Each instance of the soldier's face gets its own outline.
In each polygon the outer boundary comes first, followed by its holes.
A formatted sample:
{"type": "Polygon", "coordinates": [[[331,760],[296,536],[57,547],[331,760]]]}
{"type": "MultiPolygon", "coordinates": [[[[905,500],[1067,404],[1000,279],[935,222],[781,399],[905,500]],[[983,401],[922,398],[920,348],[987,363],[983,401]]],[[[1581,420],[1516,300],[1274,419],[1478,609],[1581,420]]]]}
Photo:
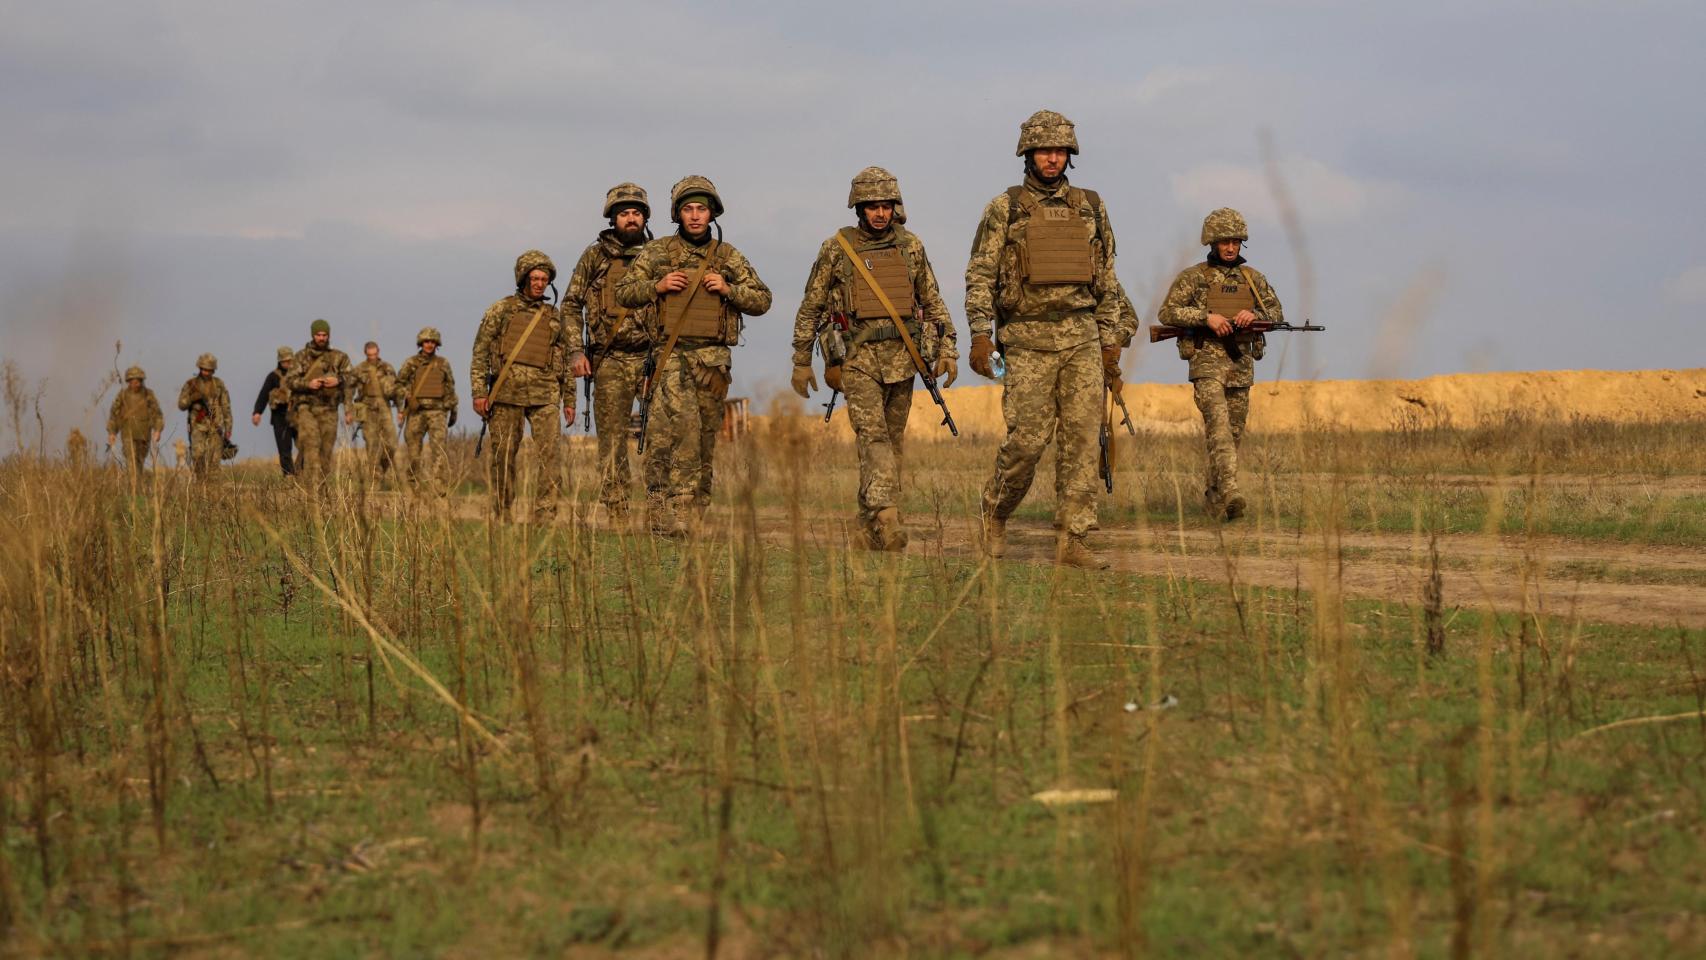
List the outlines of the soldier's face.
{"type": "Polygon", "coordinates": [[[873,232],[879,232],[888,228],[893,218],[894,206],[892,202],[886,201],[879,201],[862,204],[861,208],[867,225],[873,232]]]}
{"type": "Polygon", "coordinates": [[[627,234],[640,232],[645,226],[646,218],[642,210],[636,207],[630,207],[617,212],[614,218],[615,228],[620,232],[627,234]]]}
{"type": "Polygon", "coordinates": [[[316,347],[323,348],[329,344],[329,332],[316,332],[312,334],[312,342],[316,347]]]}
{"type": "Polygon", "coordinates": [[[210,378],[213,372],[211,370],[198,368],[198,376],[201,378],[210,378]]]}
{"type": "Polygon", "coordinates": [[[370,346],[363,349],[367,360],[374,361],[378,360],[380,351],[376,346],[370,346]]]}
{"type": "Polygon", "coordinates": [[[1066,148],[1051,147],[1035,149],[1032,153],[1032,164],[1045,179],[1051,179],[1060,176],[1066,167],[1070,154],[1066,148]]]}
{"type": "Polygon", "coordinates": [[[293,366],[293,359],[286,359],[279,361],[278,365],[280,369],[288,371],[293,366]]]}
{"type": "Polygon", "coordinates": [[[696,202],[689,202],[680,207],[678,213],[682,227],[686,233],[692,236],[698,236],[703,234],[708,230],[711,219],[711,209],[704,204],[696,202]]]}
{"type": "Polygon", "coordinates": [[[1216,240],[1214,246],[1217,257],[1224,261],[1231,262],[1240,256],[1242,241],[1236,239],[1216,240]]]}
{"type": "Polygon", "coordinates": [[[428,356],[434,355],[438,347],[437,341],[427,340],[422,342],[419,346],[421,353],[428,356]]]}
{"type": "Polygon", "coordinates": [[[127,387],[133,391],[141,391],[143,384],[143,380],[132,378],[127,381],[127,387]]]}
{"type": "Polygon", "coordinates": [[[542,298],[550,279],[548,273],[542,269],[532,269],[526,277],[526,287],[527,295],[534,300],[542,298]]]}

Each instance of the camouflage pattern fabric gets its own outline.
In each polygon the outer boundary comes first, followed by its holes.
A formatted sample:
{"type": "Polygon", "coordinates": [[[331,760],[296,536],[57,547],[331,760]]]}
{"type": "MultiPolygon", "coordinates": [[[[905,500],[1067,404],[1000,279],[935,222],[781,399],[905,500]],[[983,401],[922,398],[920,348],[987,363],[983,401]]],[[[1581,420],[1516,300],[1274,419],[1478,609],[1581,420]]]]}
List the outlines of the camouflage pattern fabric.
{"type": "Polygon", "coordinates": [[[1039,459],[1052,434],[1058,444],[1056,472],[1057,519],[1064,533],[1082,538],[1095,522],[1099,430],[1102,414],[1103,376],[1099,349],[1093,341],[1066,350],[1036,350],[1023,347],[1004,347],[1007,365],[1002,404],[1007,433],[996,459],[994,475],[983,490],[983,511],[1005,521],[1022,501],[1033,481],[1039,459]]]}
{"type": "Polygon", "coordinates": [[[198,479],[206,479],[216,471],[221,461],[224,443],[232,429],[232,415],[228,391],[220,378],[216,376],[202,377],[198,375],[189,379],[181,388],[178,403],[179,409],[188,412],[190,459],[193,475],[198,479]]]}
{"type": "Polygon", "coordinates": [[[1243,435],[1249,407],[1250,387],[1227,387],[1217,379],[1205,378],[1192,381],[1194,400],[1204,420],[1208,470],[1206,479],[1205,496],[1211,505],[1220,503],[1238,492],[1238,448],[1243,435]]]}
{"type": "MultiPolygon", "coordinates": [[[[792,340],[794,366],[810,365],[815,332],[829,313],[853,314],[856,269],[833,236],[820,245],[796,315],[792,340]]],[[[859,228],[855,252],[897,246],[906,258],[916,301],[922,309],[923,326],[932,335],[920,338],[919,348],[925,359],[958,358],[956,333],[921,239],[903,227],[892,226],[876,235],[859,228]],[[927,342],[933,349],[925,352],[927,342]]],[[[855,320],[848,342],[847,370],[860,370],[881,383],[911,382],[916,371],[901,341],[895,338],[859,344],[853,342],[866,327],[892,330],[892,321],[855,320]]]]}
{"type": "MultiPolygon", "coordinates": [[[[700,510],[710,503],[714,452],[723,417],[723,405],[729,386],[729,369],[726,361],[727,347],[673,351],[659,377],[659,390],[655,401],[663,414],[662,428],[668,435],[666,495],[673,504],[690,503],[700,510]]],[[[655,430],[661,425],[654,423],[648,428],[655,430]]]]}
{"type": "Polygon", "coordinates": [[[1114,343],[1123,348],[1128,347],[1140,324],[1139,316],[1123,284],[1119,287],[1118,294],[1120,307],[1119,320],[1114,331],[1114,343]]]}
{"type": "Polygon", "coordinates": [[[324,483],[331,475],[334,468],[334,452],[339,426],[337,407],[316,404],[299,406],[294,413],[298,448],[302,457],[301,474],[305,479],[324,483]]]}
{"type": "Polygon", "coordinates": [[[508,403],[495,403],[489,421],[490,443],[488,466],[494,516],[501,520],[508,520],[519,486],[526,485],[533,493],[533,522],[545,524],[553,522],[556,516],[557,498],[561,482],[559,407],[555,402],[530,406],[508,403]],[[518,484],[520,446],[524,429],[530,430],[533,438],[533,471],[518,484]]]}
{"type": "Polygon", "coordinates": [[[354,387],[351,366],[347,354],[335,348],[318,348],[311,341],[296,354],[291,368],[286,374],[284,384],[290,392],[294,410],[313,407],[335,410],[341,404],[347,406],[351,403],[354,387]],[[337,385],[313,389],[306,386],[309,381],[335,375],[339,381],[337,385]]]}
{"type": "MultiPolygon", "coordinates": [[[[1172,284],[1159,312],[1161,324],[1200,330],[1200,335],[1177,338],[1181,358],[1189,360],[1190,380],[1213,379],[1230,388],[1247,388],[1254,383],[1254,362],[1265,353],[1265,338],[1262,334],[1245,333],[1235,335],[1238,357],[1231,356],[1223,339],[1214,336],[1208,329],[1207,295],[1211,284],[1243,282],[1240,267],[1244,262],[1241,257],[1233,264],[1202,261],[1182,271],[1172,284]]],[[[1251,269],[1258,305],[1254,311],[1260,319],[1276,322],[1284,321],[1283,308],[1265,276],[1251,269]]]]}
{"type": "Polygon", "coordinates": [[[123,448],[123,453],[129,476],[133,483],[141,479],[146,470],[146,463],[151,451],[151,444],[148,438],[123,437],[120,442],[123,448]]]}
{"type": "Polygon", "coordinates": [[[406,477],[412,489],[440,497],[448,495],[448,465],[445,445],[447,441],[447,411],[442,409],[423,409],[410,413],[404,425],[404,439],[407,456],[406,477]],[[430,438],[430,451],[423,460],[423,440],[430,438]]]}
{"type": "Polygon", "coordinates": [[[594,355],[602,348],[636,350],[650,346],[649,328],[654,324],[650,315],[655,306],[628,311],[620,329],[615,331],[613,340],[610,326],[615,316],[605,312],[605,291],[612,261],[633,260],[640,252],[641,246],[623,247],[613,229],[606,229],[583,251],[570,276],[563,298],[562,311],[565,321],[572,326],[585,322],[584,350],[594,355]]]}
{"type": "Polygon", "coordinates": [[[120,389],[110,408],[106,433],[134,440],[150,441],[153,432],[164,430],[164,420],[162,411],[154,391],[144,385],[135,391],[127,385],[120,389]]]}
{"type": "Polygon", "coordinates": [[[860,471],[858,498],[858,518],[867,529],[873,528],[878,512],[889,507],[898,507],[901,493],[905,430],[913,399],[913,382],[910,375],[902,382],[885,381],[863,369],[848,367],[843,374],[843,390],[846,396],[849,421],[854,431],[860,471]]]}
{"type": "Polygon", "coordinates": [[[395,390],[396,370],[385,360],[371,361],[365,360],[353,368],[353,400],[362,429],[369,470],[373,476],[380,476],[390,468],[395,459],[396,441],[389,399],[395,390]]]}
{"type": "MultiPolygon", "coordinates": [[[[625,510],[629,498],[631,417],[641,385],[645,353],[636,351],[612,351],[605,356],[595,374],[593,407],[600,468],[600,501],[611,511],[625,510]]],[[[649,496],[664,496],[667,486],[669,445],[649,442],[643,464],[645,486],[649,496]]],[[[649,429],[655,435],[668,430],[666,416],[655,410],[649,429]]]]}
{"type": "Polygon", "coordinates": [[[418,352],[408,358],[398,370],[392,391],[391,400],[399,411],[412,412],[409,404],[414,403],[413,410],[434,410],[445,411],[456,409],[459,403],[455,387],[452,365],[442,354],[427,355],[418,352]],[[411,394],[414,389],[417,378],[423,374],[429,365],[437,365],[440,369],[444,385],[444,396],[439,398],[417,398],[411,401],[411,394]]]}
{"type": "MultiPolygon", "coordinates": [[[[618,304],[637,309],[654,304],[660,299],[655,284],[669,273],[679,270],[691,275],[697,271],[710,249],[710,243],[698,246],[672,236],[656,239],[646,244],[617,285],[616,296],[618,304]]],[[[720,265],[718,271],[730,285],[725,301],[741,314],[753,317],[764,315],[772,304],[772,294],[742,253],[730,243],[717,243],[716,257],[720,265]]],[[[729,346],[717,344],[697,344],[682,340],[682,344],[695,350],[705,364],[727,369],[732,362],[729,346]]],[[[664,339],[660,319],[654,309],[648,312],[651,338],[660,343],[664,339]]]]}
{"type": "Polygon", "coordinates": [[[507,358],[502,349],[502,337],[508,323],[519,324],[518,330],[525,330],[534,315],[543,311],[539,323],[550,331],[548,367],[537,367],[518,362],[511,364],[493,402],[528,407],[563,405],[565,391],[572,403],[573,378],[570,372],[571,357],[582,350],[578,324],[565,325],[556,307],[546,300],[532,300],[516,293],[501,299],[486,310],[476,334],[470,371],[470,389],[475,399],[486,398],[492,386],[487,377],[496,377],[503,369],[507,358]]]}

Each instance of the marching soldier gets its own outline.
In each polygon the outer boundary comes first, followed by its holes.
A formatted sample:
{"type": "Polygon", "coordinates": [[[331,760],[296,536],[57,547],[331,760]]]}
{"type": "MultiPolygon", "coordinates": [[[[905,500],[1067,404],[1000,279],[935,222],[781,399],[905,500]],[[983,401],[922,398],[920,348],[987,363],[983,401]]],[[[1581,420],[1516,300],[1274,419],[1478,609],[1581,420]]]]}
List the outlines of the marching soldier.
{"type": "Polygon", "coordinates": [[[395,455],[395,438],[391,430],[391,399],[396,383],[396,370],[380,357],[380,349],[376,342],[370,341],[364,345],[365,360],[353,369],[353,404],[345,414],[346,424],[352,421],[359,410],[371,476],[378,478],[392,465],[395,455]]]}
{"type": "Polygon", "coordinates": [[[123,436],[123,452],[133,483],[141,478],[150,449],[158,442],[164,425],[163,414],[155,393],[145,385],[146,374],[140,366],[131,366],[124,373],[126,384],[117,394],[110,409],[107,424],[107,444],[109,448],[123,436]]]}
{"type": "Polygon", "coordinates": [[[397,373],[392,398],[398,409],[398,421],[403,433],[407,457],[407,477],[412,487],[419,490],[424,483],[435,495],[444,496],[448,493],[446,452],[447,428],[456,424],[458,403],[450,361],[437,353],[442,339],[437,327],[421,328],[417,336],[418,353],[407,359],[397,373]],[[429,468],[422,465],[423,438],[430,438],[432,463],[429,468]]]}
{"type": "Polygon", "coordinates": [[[535,523],[553,523],[561,480],[559,404],[566,423],[574,420],[573,367],[584,360],[578,327],[564,328],[558,308],[545,296],[557,273],[550,257],[534,249],[519,255],[514,265],[515,293],[494,303],[485,313],[475,338],[471,371],[474,409],[489,422],[493,448],[489,464],[493,514],[507,521],[516,491],[517,460],[524,429],[531,429],[538,479],[532,514],[535,523]]]}
{"type": "Polygon", "coordinates": [[[277,363],[275,369],[268,374],[256,399],[252,413],[252,424],[259,426],[263,411],[270,409],[270,419],[283,475],[290,476],[294,474],[292,447],[295,440],[295,431],[290,421],[290,393],[283,383],[294,361],[294,352],[286,345],[277,349],[277,363]]]}
{"type": "Polygon", "coordinates": [[[297,434],[303,454],[303,472],[307,479],[323,483],[330,477],[333,467],[333,457],[338,427],[338,406],[349,407],[352,387],[350,365],[347,353],[329,346],[330,326],[325,319],[316,319],[311,325],[311,339],[295,357],[285,382],[291,394],[297,434]]]}
{"type": "Polygon", "coordinates": [[[816,387],[809,361],[814,340],[831,345],[824,350],[824,384],[847,395],[847,413],[855,434],[860,466],[858,548],[903,551],[908,539],[899,514],[903,445],[916,371],[914,350],[946,388],[958,376],[955,333],[922,242],[902,225],[897,213],[902,201],[897,179],[881,167],[868,167],[853,177],[847,206],[857,213],[858,226],[843,228],[821,246],[807,282],[794,326],[792,388],[804,398],[816,387]]]}
{"type": "Polygon", "coordinates": [[[232,428],[232,414],[228,391],[220,378],[216,377],[217,358],[209,353],[204,353],[197,358],[197,374],[184,383],[178,399],[178,409],[188,412],[189,454],[193,477],[204,481],[213,474],[222,459],[232,428]]]}
{"type": "Polygon", "coordinates": [[[1246,264],[1240,250],[1249,237],[1246,223],[1239,211],[1220,207],[1204,219],[1200,241],[1209,248],[1206,260],[1183,270],[1174,281],[1158,315],[1162,324],[1190,330],[1176,341],[1181,359],[1187,360],[1194,398],[1204,421],[1207,456],[1206,510],[1212,518],[1228,520],[1243,516],[1248,504],[1238,488],[1237,455],[1247,416],[1255,362],[1265,354],[1265,335],[1248,329],[1257,321],[1284,322],[1282,307],[1266,277],[1246,264]]]}
{"type": "Polygon", "coordinates": [[[1115,271],[1115,240],[1105,205],[1096,193],[1070,184],[1066,173],[1079,149],[1073,124],[1060,114],[1043,109],[1022,123],[1016,155],[1025,158],[1025,180],[991,200],[977,229],[966,273],[966,313],[972,336],[970,365],[981,376],[994,378],[997,349],[1005,365],[1003,409],[1007,432],[982,499],[984,545],[989,555],[999,557],[1005,550],[1005,522],[1030,489],[1040,455],[1052,435],[1057,439],[1058,562],[1100,570],[1109,564],[1089,547],[1086,537],[1095,522],[1098,438],[1104,388],[1117,385],[1122,332],[1120,290],[1115,271]]]}
{"type": "MultiPolygon", "coordinates": [[[[720,225],[712,227],[725,209],[712,182],[696,174],[680,180],[671,190],[671,214],[679,229],[674,235],[648,242],[616,286],[616,301],[632,310],[655,304],[661,342],[654,379],[667,423],[658,454],[669,463],[667,534],[681,537],[698,525],[709,503],[712,486],[712,460],[731,378],[731,347],[739,342],[744,315],[760,316],[769,310],[773,295],[740,251],[722,240],[720,225]]],[[[660,518],[653,517],[653,528],[658,531],[660,518]]]]}
{"type": "MultiPolygon", "coordinates": [[[[630,417],[642,382],[645,359],[652,346],[654,305],[635,310],[616,303],[615,288],[651,236],[648,226],[650,208],[645,190],[633,183],[621,183],[607,191],[603,211],[610,224],[581,255],[568,282],[563,301],[564,321],[572,326],[584,321],[587,359],[573,369],[574,376],[593,378],[592,414],[596,420],[601,501],[612,524],[625,523],[628,514],[630,417]]],[[[666,446],[653,443],[644,457],[643,469],[649,504],[654,513],[661,513],[667,477],[666,446]]]]}

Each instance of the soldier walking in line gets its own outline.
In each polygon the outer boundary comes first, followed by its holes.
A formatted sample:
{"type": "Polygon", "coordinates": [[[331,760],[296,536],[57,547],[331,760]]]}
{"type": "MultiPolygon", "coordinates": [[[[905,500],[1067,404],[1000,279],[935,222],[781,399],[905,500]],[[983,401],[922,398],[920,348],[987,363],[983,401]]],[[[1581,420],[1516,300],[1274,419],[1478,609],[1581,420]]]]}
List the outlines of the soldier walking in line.
{"type": "Polygon", "coordinates": [[[406,359],[397,373],[392,398],[398,409],[398,422],[402,429],[407,456],[407,479],[414,490],[426,489],[440,498],[448,494],[448,472],[446,452],[447,428],[456,424],[458,401],[451,364],[438,352],[442,339],[437,327],[421,328],[417,336],[418,353],[406,359]],[[430,466],[423,464],[423,438],[431,438],[430,466]]]}
{"type": "Polygon", "coordinates": [[[118,393],[111,406],[107,423],[107,444],[109,448],[123,437],[122,450],[133,486],[142,477],[151,448],[158,443],[164,425],[163,414],[156,395],[145,384],[146,374],[140,366],[131,366],[124,373],[125,385],[118,393]]]}
{"type": "Polygon", "coordinates": [[[228,391],[222,380],[215,375],[218,360],[211,353],[204,353],[197,358],[197,374],[184,383],[178,399],[178,409],[188,412],[189,454],[193,476],[198,480],[206,480],[217,470],[232,429],[232,413],[228,391]]]}
{"type": "Polygon", "coordinates": [[[333,457],[338,429],[338,409],[340,405],[348,407],[351,395],[351,371],[347,353],[329,346],[330,326],[325,319],[316,319],[311,325],[311,339],[296,355],[285,381],[291,395],[297,435],[303,454],[303,473],[306,480],[323,483],[329,479],[334,465],[333,457]]]}
{"type": "Polygon", "coordinates": [[[345,414],[347,424],[360,415],[370,476],[377,479],[390,469],[395,457],[396,440],[391,429],[391,399],[396,383],[396,370],[380,357],[380,349],[376,342],[368,341],[364,346],[364,360],[352,370],[352,406],[345,414]]]}
{"type": "Polygon", "coordinates": [[[277,361],[275,369],[269,372],[256,399],[251,419],[253,425],[259,426],[263,411],[270,410],[270,425],[273,431],[282,474],[288,477],[295,473],[292,449],[296,434],[290,420],[290,393],[284,382],[294,360],[294,353],[288,346],[280,346],[276,352],[277,361]]]}

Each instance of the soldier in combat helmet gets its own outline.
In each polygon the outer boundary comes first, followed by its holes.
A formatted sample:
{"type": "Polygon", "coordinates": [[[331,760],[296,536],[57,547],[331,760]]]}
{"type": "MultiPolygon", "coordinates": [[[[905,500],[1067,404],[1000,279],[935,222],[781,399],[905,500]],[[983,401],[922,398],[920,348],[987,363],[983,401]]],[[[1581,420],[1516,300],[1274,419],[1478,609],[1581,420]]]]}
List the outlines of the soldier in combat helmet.
{"type": "Polygon", "coordinates": [[[857,548],[902,551],[908,541],[899,513],[903,444],[917,369],[896,322],[897,318],[944,388],[958,376],[955,333],[922,241],[902,225],[896,213],[902,201],[897,179],[882,167],[866,167],[852,179],[848,203],[859,221],[822,244],[809,276],[794,326],[792,388],[804,398],[816,387],[809,361],[814,339],[844,336],[845,358],[825,350],[824,382],[832,389],[846,393],[848,418],[855,432],[860,468],[858,532],[852,542],[857,548]]]}
{"type": "Polygon", "coordinates": [[[407,452],[407,479],[415,490],[425,488],[440,497],[448,494],[446,449],[447,429],[456,424],[458,403],[452,368],[448,360],[438,353],[442,340],[438,328],[429,326],[418,331],[416,340],[418,352],[404,361],[397,373],[392,397],[407,452]],[[430,438],[432,463],[428,466],[422,463],[424,438],[430,438]]]}
{"type": "Polygon", "coordinates": [[[993,557],[1005,553],[1005,523],[1031,486],[1039,459],[1052,434],[1057,440],[1057,560],[1066,565],[1101,569],[1109,564],[1089,547],[1086,537],[1096,521],[1098,438],[1104,386],[1117,386],[1122,341],[1130,338],[1121,319],[1120,285],[1115,274],[1115,240],[1106,208],[1097,193],[1069,184],[1066,173],[1079,149],[1073,123],[1058,113],[1042,109],[1022,123],[1016,154],[1026,160],[1024,181],[993,198],[978,225],[966,274],[966,313],[972,336],[970,366],[982,376],[993,378],[998,345],[1005,367],[1003,410],[1007,433],[982,496],[984,550],[993,557]]]}
{"type": "Polygon", "coordinates": [[[364,346],[364,360],[352,369],[352,403],[345,415],[346,424],[360,416],[370,475],[377,480],[394,464],[396,443],[391,428],[391,400],[396,382],[396,370],[381,357],[377,342],[369,341],[364,346]]]}
{"type": "Polygon", "coordinates": [[[125,385],[117,394],[110,409],[107,424],[107,444],[109,448],[123,436],[123,452],[133,484],[142,476],[150,450],[158,441],[164,426],[163,414],[156,395],[145,384],[146,374],[140,366],[131,366],[124,373],[125,385]]]}
{"type": "Polygon", "coordinates": [[[330,347],[330,324],[325,319],[316,319],[311,325],[311,340],[296,355],[285,382],[291,393],[295,426],[303,456],[303,473],[306,480],[323,483],[328,480],[333,469],[333,457],[338,427],[338,407],[350,405],[352,385],[349,358],[343,351],[330,347]]]}
{"type": "Polygon", "coordinates": [[[1244,216],[1230,208],[1219,208],[1206,215],[1200,241],[1209,249],[1205,260],[1183,270],[1174,281],[1159,311],[1160,323],[1189,330],[1176,341],[1180,357],[1188,361],[1194,400],[1204,420],[1207,461],[1206,510],[1213,519],[1234,520],[1244,514],[1248,505],[1238,486],[1238,448],[1246,423],[1255,362],[1265,354],[1265,335],[1249,329],[1256,321],[1283,322],[1282,306],[1265,276],[1247,265],[1241,250],[1249,238],[1244,216]]]}
{"type": "MultiPolygon", "coordinates": [[[[592,377],[593,395],[591,413],[596,422],[601,501],[609,521],[620,526],[628,519],[630,419],[642,382],[645,358],[653,346],[655,303],[637,309],[621,306],[615,299],[616,286],[652,236],[648,225],[651,210],[645,189],[627,181],[609,189],[602,211],[609,224],[582,253],[566,285],[563,303],[564,321],[572,326],[584,322],[586,357],[571,370],[578,377],[592,377]]],[[[642,464],[649,508],[654,513],[661,513],[667,481],[666,445],[654,443],[648,448],[642,464]]]]}
{"type": "Polygon", "coordinates": [[[210,353],[204,353],[197,358],[197,374],[185,382],[179,393],[178,408],[188,413],[190,460],[193,476],[199,480],[208,479],[216,470],[221,460],[232,429],[232,413],[228,391],[222,380],[216,376],[217,358],[210,353]]]}
{"type": "Polygon", "coordinates": [[[769,310],[773,295],[738,249],[722,241],[718,220],[725,208],[711,180],[694,175],[677,182],[671,190],[671,212],[678,232],[647,244],[616,286],[616,303],[634,310],[656,304],[657,338],[662,344],[655,355],[660,403],[666,416],[669,468],[669,513],[666,530],[653,517],[653,529],[680,537],[698,526],[709,503],[712,486],[712,460],[731,378],[731,347],[739,342],[744,316],[760,316],[769,310]]]}
{"type": "Polygon", "coordinates": [[[518,459],[524,430],[531,430],[538,486],[533,501],[533,522],[544,524],[554,523],[561,480],[559,406],[564,421],[572,424],[575,412],[573,365],[584,359],[578,326],[563,325],[558,308],[545,294],[558,273],[550,258],[536,249],[521,253],[514,265],[515,292],[494,303],[484,314],[476,334],[470,376],[475,411],[487,420],[492,435],[489,468],[493,513],[498,519],[508,520],[516,492],[518,459]]]}

